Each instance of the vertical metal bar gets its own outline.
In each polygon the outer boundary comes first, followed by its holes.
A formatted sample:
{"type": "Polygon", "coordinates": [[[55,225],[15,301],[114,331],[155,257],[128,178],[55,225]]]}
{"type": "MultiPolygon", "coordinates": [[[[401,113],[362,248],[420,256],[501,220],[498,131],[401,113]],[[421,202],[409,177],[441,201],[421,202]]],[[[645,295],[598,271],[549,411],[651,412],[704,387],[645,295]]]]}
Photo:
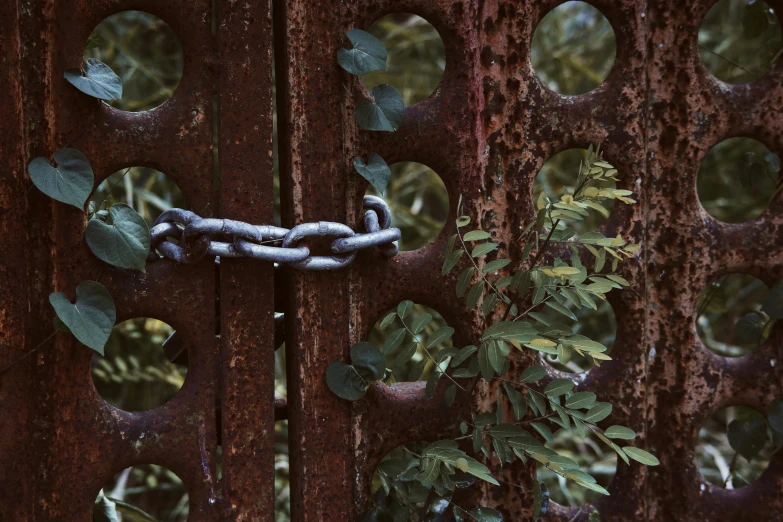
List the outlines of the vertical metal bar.
{"type": "MultiPolygon", "coordinates": [[[[0,252],[0,287],[2,295],[0,302],[0,370],[9,366],[34,347],[26,331],[29,297],[28,292],[29,258],[26,215],[29,206],[26,199],[29,182],[25,173],[25,129],[23,102],[20,19],[16,2],[0,3],[0,92],[4,94],[0,109],[0,187],[0,252]]],[[[32,475],[33,471],[28,429],[28,417],[33,403],[30,361],[22,361],[13,369],[0,377],[0,415],[3,419],[0,423],[0,520],[28,520],[32,518],[34,490],[32,481],[18,479],[32,475]]]]}
{"type": "MultiPolygon", "coordinates": [[[[353,458],[350,404],[336,400],[326,386],[323,376],[329,362],[346,356],[350,344],[349,331],[347,271],[317,272],[290,271],[289,305],[286,310],[287,356],[292,520],[298,522],[346,521],[356,519],[356,509],[353,500],[353,458]]],[[[345,6],[338,2],[317,2],[291,0],[275,2],[278,94],[282,218],[284,226],[309,221],[327,220],[344,222],[346,215],[343,138],[340,99],[341,84],[331,65],[340,39],[342,23],[339,15],[345,6]]]]}
{"type": "MultiPolygon", "coordinates": [[[[222,259],[220,267],[222,389],[222,440],[224,471],[224,494],[229,504],[229,520],[274,521],[274,264],[246,259],[222,259]]],[[[220,208],[222,217],[256,223],[273,223],[272,85],[272,27],[271,4],[270,0],[257,0],[239,3],[227,0],[218,0],[216,7],[218,52],[221,57],[218,85],[219,95],[219,134],[220,208]]]]}

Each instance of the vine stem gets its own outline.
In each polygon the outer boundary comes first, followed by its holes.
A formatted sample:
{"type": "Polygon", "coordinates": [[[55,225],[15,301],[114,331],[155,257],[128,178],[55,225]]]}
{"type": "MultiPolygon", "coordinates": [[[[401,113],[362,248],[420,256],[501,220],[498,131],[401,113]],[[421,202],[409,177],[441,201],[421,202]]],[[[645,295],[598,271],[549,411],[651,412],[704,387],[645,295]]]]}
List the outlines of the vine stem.
{"type": "Polygon", "coordinates": [[[0,371],[0,375],[4,374],[7,371],[28,357],[40,348],[55,336],[58,332],[56,329],[51,335],[34,348],[12,363],[0,371]]]}
{"type": "MultiPolygon", "coordinates": [[[[402,323],[406,330],[416,341],[418,345],[422,347],[425,352],[430,360],[434,363],[437,369],[439,369],[439,365],[436,359],[430,353],[422,342],[418,340],[417,335],[413,333],[405,322],[404,319],[400,318],[401,323],[402,323]]],[[[440,372],[444,375],[455,385],[463,391],[467,391],[463,387],[452,378],[449,374],[445,372],[440,372]]]]}

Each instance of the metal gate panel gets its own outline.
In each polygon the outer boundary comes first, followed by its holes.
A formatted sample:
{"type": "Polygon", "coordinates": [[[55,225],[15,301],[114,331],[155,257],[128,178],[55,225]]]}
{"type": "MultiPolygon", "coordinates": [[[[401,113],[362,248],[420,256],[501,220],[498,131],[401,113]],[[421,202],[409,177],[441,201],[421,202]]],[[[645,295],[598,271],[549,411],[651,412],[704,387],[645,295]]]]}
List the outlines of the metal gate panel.
{"type": "MultiPolygon", "coordinates": [[[[513,2],[466,0],[375,0],[358,2],[274,0],[284,226],[323,219],[358,224],[365,183],[352,171],[352,158],[375,150],[389,162],[416,161],[432,167],[446,183],[453,222],[460,193],[469,212],[518,258],[514,233],[533,216],[532,181],[545,160],[561,150],[600,142],[640,204],[617,209],[605,227],[644,245],[642,257],[624,268],[633,287],[610,299],[619,322],[612,363],[591,371],[582,384],[616,405],[611,421],[631,426],[662,462],[659,468],[620,465],[609,496],[597,504],[605,520],[777,520],[783,507],[783,464],[779,454],[757,482],[733,492],[703,484],[693,457],[699,427],[714,409],[744,403],[764,411],[780,379],[781,339],[780,326],[762,349],[748,357],[730,361],[710,354],[694,335],[693,308],[706,283],[729,271],[747,271],[769,283],[783,277],[781,196],[760,219],[741,225],[722,225],[703,213],[694,190],[699,163],[709,148],[727,136],[755,137],[777,152],[783,150],[783,61],[753,84],[732,87],[712,79],[701,64],[696,48],[698,28],[713,0],[591,0],[610,21],[617,39],[617,60],[607,82],[590,94],[564,98],[544,88],[531,69],[529,45],[539,20],[561,1],[513,2]],[[342,84],[357,92],[361,86],[338,68],[334,58],[348,28],[365,27],[389,11],[423,15],[440,32],[448,62],[441,86],[429,99],[406,110],[404,127],[392,134],[357,131],[353,118],[354,103],[342,84]]],[[[269,1],[216,0],[217,39],[211,34],[212,0],[19,0],[0,4],[0,166],[0,216],[3,298],[0,319],[3,367],[38,345],[50,331],[48,294],[97,277],[116,297],[119,321],[136,316],[153,316],[174,326],[189,343],[189,374],[181,392],[161,409],[127,414],[103,403],[89,377],[90,352],[64,336],[0,378],[0,521],[91,521],[92,501],[105,480],[129,465],[152,462],[172,468],[188,486],[192,520],[273,520],[273,298],[272,266],[243,259],[183,266],[164,261],[152,264],[144,277],[102,266],[83,242],[84,216],[33,191],[16,207],[29,185],[25,167],[32,157],[49,155],[70,141],[90,158],[98,183],[123,166],[146,165],[170,175],[198,214],[270,224],[272,217],[271,80],[272,21],[269,1]],[[105,17],[130,8],[162,17],[177,33],[185,54],[185,73],[173,98],[154,111],[126,114],[83,97],[63,81],[62,70],[78,65],[89,33],[105,17]],[[219,94],[220,181],[214,186],[212,169],[212,102],[219,94]],[[217,483],[214,452],[221,438],[225,479],[217,483]],[[216,295],[220,295],[220,344],[215,339],[216,295]],[[218,433],[215,404],[220,401],[223,432],[218,433]]],[[[366,338],[376,319],[403,298],[436,308],[456,330],[455,342],[467,344],[481,332],[481,321],[452,299],[454,281],[440,278],[441,253],[449,226],[433,244],[387,261],[374,252],[361,252],[352,268],[332,273],[287,272],[287,340],[293,520],[298,521],[352,521],[368,507],[371,474],[384,454],[403,442],[452,436],[459,413],[489,405],[492,390],[479,386],[472,403],[445,410],[441,398],[426,400],[422,383],[374,385],[364,400],[352,405],[333,397],[322,379],[328,362],[346,358],[350,344],[366,338]]],[[[531,498],[503,486],[475,491],[469,499],[502,506],[512,521],[530,519],[531,498]]],[[[533,472],[520,466],[505,470],[507,480],[529,485],[533,472]]],[[[576,511],[555,507],[550,519],[571,520],[576,511]]],[[[514,361],[513,373],[536,359],[525,354],[514,361]]],[[[781,0],[766,0],[782,14],[781,0]]]]}

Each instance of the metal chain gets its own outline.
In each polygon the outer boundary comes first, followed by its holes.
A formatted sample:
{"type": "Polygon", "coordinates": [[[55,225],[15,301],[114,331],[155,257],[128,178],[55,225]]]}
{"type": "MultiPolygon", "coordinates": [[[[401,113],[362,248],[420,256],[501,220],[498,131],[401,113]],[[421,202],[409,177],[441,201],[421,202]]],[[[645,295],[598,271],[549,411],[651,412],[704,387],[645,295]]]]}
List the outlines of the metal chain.
{"type": "Polygon", "coordinates": [[[401,238],[400,229],[391,228],[391,212],[384,200],[374,196],[364,196],[363,206],[366,210],[363,221],[364,233],[356,233],[346,225],[334,222],[321,222],[300,224],[291,229],[265,225],[258,226],[228,219],[202,218],[189,210],[171,209],[161,214],[151,229],[151,250],[147,260],[152,261],[165,257],[180,263],[192,264],[207,256],[226,257],[244,257],[287,264],[301,270],[335,270],[346,266],[354,260],[359,250],[375,247],[386,257],[393,257],[399,251],[395,242],[401,238]],[[308,247],[298,245],[301,241],[313,237],[321,238],[330,237],[336,238],[330,246],[334,256],[312,256],[308,247]]]}

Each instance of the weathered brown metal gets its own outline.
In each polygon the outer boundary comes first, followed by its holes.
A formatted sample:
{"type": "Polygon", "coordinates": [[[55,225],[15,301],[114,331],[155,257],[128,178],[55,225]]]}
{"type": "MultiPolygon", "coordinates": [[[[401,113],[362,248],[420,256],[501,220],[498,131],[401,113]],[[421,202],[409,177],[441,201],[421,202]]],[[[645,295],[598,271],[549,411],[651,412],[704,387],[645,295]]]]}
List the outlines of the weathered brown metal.
{"type": "MultiPolygon", "coordinates": [[[[699,61],[696,45],[699,24],[714,0],[591,0],[613,24],[618,50],[615,67],[603,86],[581,97],[562,97],[546,89],[533,73],[528,50],[538,22],[561,1],[517,2],[462,0],[275,1],[272,24],[269,1],[216,0],[217,39],[210,33],[211,0],[21,0],[0,4],[0,119],[0,206],[2,364],[12,361],[44,340],[51,316],[46,297],[53,290],[72,291],[79,279],[95,278],[102,268],[83,245],[84,216],[33,191],[14,208],[29,184],[24,167],[32,157],[49,154],[86,129],[75,145],[90,157],[98,182],[122,166],[149,165],[173,177],[197,213],[267,224],[272,219],[271,82],[272,25],[275,29],[284,226],[323,219],[358,225],[365,182],[352,171],[352,158],[375,150],[390,163],[407,160],[428,164],[442,177],[449,193],[452,221],[460,193],[468,211],[518,257],[515,234],[532,216],[532,181],[543,163],[559,150],[601,142],[640,204],[618,208],[605,227],[643,244],[643,255],[625,268],[633,287],[611,298],[619,324],[612,362],[590,372],[582,384],[617,405],[609,421],[631,426],[662,462],[659,468],[620,465],[608,496],[597,503],[604,520],[779,520],[783,505],[783,462],[779,454],[757,482],[733,492],[705,484],[694,462],[697,430],[712,411],[733,403],[765,409],[780,377],[781,328],[754,355],[735,360],[722,359],[705,350],[696,337],[692,317],[697,297],[709,281],[728,271],[749,272],[769,282],[783,277],[783,202],[779,196],[759,219],[743,225],[723,225],[703,213],[694,190],[699,162],[711,145],[737,134],[759,139],[779,155],[783,150],[783,63],[779,60],[768,75],[747,86],[728,86],[711,78],[699,61]],[[354,124],[352,93],[362,89],[333,59],[349,27],[365,27],[388,12],[413,12],[426,18],[441,34],[447,53],[444,81],[430,99],[407,109],[404,126],[393,134],[360,132],[354,124]],[[130,7],[158,15],[176,31],[185,53],[185,75],[173,98],[155,111],[127,115],[86,99],[62,81],[62,70],[77,65],[88,33],[104,17],[130,7]],[[220,188],[213,188],[211,161],[213,92],[220,97],[220,188]]],[[[272,266],[246,260],[225,260],[220,267],[220,347],[215,343],[215,268],[208,260],[186,268],[163,261],[151,265],[146,276],[106,268],[99,279],[114,292],[120,317],[150,316],[165,320],[184,334],[190,367],[184,389],[163,408],[143,413],[120,412],[98,398],[88,376],[90,352],[64,337],[0,378],[0,521],[91,521],[91,504],[100,486],[127,465],[152,462],[171,467],[186,483],[191,500],[191,520],[273,520],[273,423],[285,409],[273,400],[274,299],[286,313],[293,520],[300,522],[353,520],[370,505],[370,480],[375,466],[387,451],[408,440],[429,440],[454,434],[457,412],[424,397],[422,384],[375,385],[365,400],[351,405],[330,394],[322,378],[329,361],[346,358],[350,344],[365,338],[380,315],[403,298],[434,307],[456,328],[457,343],[473,342],[482,324],[452,298],[454,281],[440,278],[441,251],[451,226],[430,246],[386,260],[376,252],[361,252],[352,268],[330,274],[283,270],[274,287],[272,266]],[[215,404],[220,397],[225,480],[215,482],[214,454],[218,439],[215,404]]],[[[463,500],[497,505],[513,522],[531,519],[530,498],[510,488],[484,488],[463,500]]],[[[507,479],[530,485],[532,470],[511,467],[507,479]]],[[[554,505],[550,520],[571,520],[578,512],[554,505]]],[[[471,405],[486,408],[491,394],[479,385],[471,405]]],[[[514,373],[535,359],[519,355],[514,373]]],[[[767,0],[781,14],[782,0],[767,0]]]]}

